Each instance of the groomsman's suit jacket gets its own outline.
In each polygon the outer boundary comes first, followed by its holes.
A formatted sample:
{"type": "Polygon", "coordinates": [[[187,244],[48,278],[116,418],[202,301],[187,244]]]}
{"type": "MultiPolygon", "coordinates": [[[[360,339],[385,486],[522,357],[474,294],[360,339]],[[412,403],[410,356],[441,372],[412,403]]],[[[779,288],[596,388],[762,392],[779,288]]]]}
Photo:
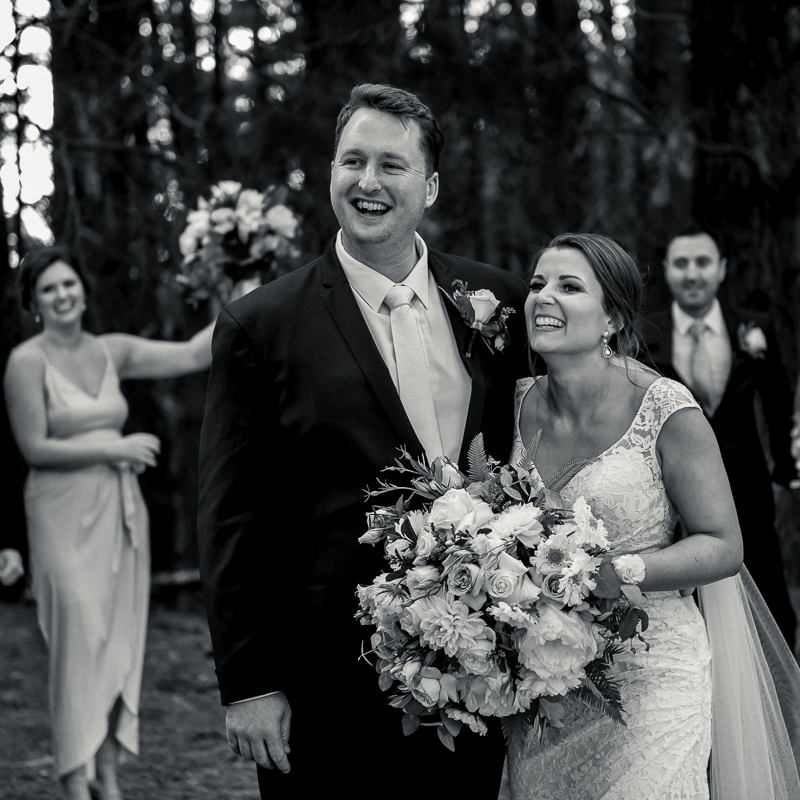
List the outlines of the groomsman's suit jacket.
{"type": "MultiPolygon", "coordinates": [[[[352,618],[358,607],[354,589],[387,569],[381,548],[358,544],[371,504],[365,501],[365,489],[376,487],[383,468],[393,464],[401,444],[418,457],[423,451],[331,245],[321,258],[229,305],[218,317],[201,444],[200,485],[200,557],[219,685],[224,704],[278,690],[285,692],[293,710],[292,758],[301,751],[296,745],[314,727],[327,737],[326,748],[342,746],[334,731],[340,730],[350,753],[364,752],[358,770],[367,769],[369,747],[382,748],[388,764],[408,751],[386,752],[390,738],[400,734],[401,714],[388,706],[388,695],[379,692],[375,670],[359,658],[362,646],[368,652],[370,631],[352,618]]],[[[462,466],[472,437],[483,431],[488,454],[507,460],[512,443],[514,382],[526,372],[523,282],[508,273],[465,259],[429,250],[429,266],[439,287],[449,292],[455,278],[467,282],[470,289],[491,289],[502,304],[516,308],[509,320],[511,343],[507,351],[491,353],[479,338],[466,358],[472,333],[451,302],[444,298],[455,340],[473,382],[461,454],[462,466]]],[[[479,738],[466,731],[457,741],[457,751],[468,737],[479,738]]],[[[440,746],[426,738],[426,748],[440,746]]]]}
{"type": "MultiPolygon", "coordinates": [[[[709,421],[715,433],[730,482],[744,538],[744,561],[790,644],[794,643],[795,621],[785,584],[779,544],[774,526],[775,511],[771,484],[772,480],[785,486],[796,475],[789,448],[793,399],[790,381],[781,359],[777,339],[769,318],[762,314],[721,304],[723,315],[730,338],[732,353],[731,372],[720,404],[709,421]],[[741,346],[739,331],[742,325],[759,327],[765,335],[767,346],[762,358],[754,357],[741,346]],[[754,402],[756,392],[760,397],[769,433],[770,450],[774,461],[774,471],[770,474],[757,429],[754,402]]],[[[651,362],[662,374],[682,382],[685,377],[676,373],[672,361],[673,319],[669,309],[649,319],[661,333],[649,346],[651,362]]]]}

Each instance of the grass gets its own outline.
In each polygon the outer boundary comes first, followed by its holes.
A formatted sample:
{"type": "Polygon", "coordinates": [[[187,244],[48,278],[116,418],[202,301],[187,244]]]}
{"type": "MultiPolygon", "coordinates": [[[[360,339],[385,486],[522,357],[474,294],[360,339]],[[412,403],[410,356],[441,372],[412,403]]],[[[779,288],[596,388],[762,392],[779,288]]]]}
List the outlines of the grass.
{"type": "MultiPolygon", "coordinates": [[[[259,800],[254,765],[232,755],[225,739],[224,710],[219,703],[208,633],[198,594],[184,591],[173,599],[154,599],[151,608],[140,712],[140,757],[121,766],[120,781],[127,800],[259,800]]],[[[4,800],[58,800],[61,796],[56,780],[51,752],[47,691],[47,656],[32,603],[0,603],[0,793],[4,800]]]]}

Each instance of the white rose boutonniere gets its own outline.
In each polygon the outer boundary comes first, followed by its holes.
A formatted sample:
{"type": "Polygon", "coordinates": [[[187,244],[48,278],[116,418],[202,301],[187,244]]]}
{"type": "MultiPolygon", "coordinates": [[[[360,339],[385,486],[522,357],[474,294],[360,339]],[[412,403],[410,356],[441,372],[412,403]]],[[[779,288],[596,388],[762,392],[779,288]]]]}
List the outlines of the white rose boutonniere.
{"type": "Polygon", "coordinates": [[[738,331],[738,336],[740,348],[745,354],[753,358],[764,359],[767,348],[767,341],[764,332],[752,322],[746,324],[740,324],[738,331]]]}
{"type": "Polygon", "coordinates": [[[474,330],[465,356],[471,357],[474,340],[479,333],[492,354],[496,350],[501,351],[507,346],[510,338],[506,323],[509,315],[514,312],[514,308],[507,306],[501,308],[500,302],[490,290],[484,289],[469,291],[467,283],[455,279],[452,284],[453,294],[443,293],[457,307],[467,325],[474,330]]]}

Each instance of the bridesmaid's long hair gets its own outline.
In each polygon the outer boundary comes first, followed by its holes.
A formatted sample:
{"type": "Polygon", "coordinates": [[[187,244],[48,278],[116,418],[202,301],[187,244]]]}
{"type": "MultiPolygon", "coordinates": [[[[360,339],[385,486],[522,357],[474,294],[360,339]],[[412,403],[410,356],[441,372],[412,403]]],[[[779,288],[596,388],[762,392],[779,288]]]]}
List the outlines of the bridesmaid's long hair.
{"type": "Polygon", "coordinates": [[[641,314],[644,298],[644,278],[633,258],[614,240],[606,236],[590,233],[564,233],[554,238],[533,257],[527,278],[531,279],[542,256],[548,249],[573,249],[579,251],[587,260],[603,290],[603,308],[615,322],[618,330],[608,341],[613,350],[623,356],[635,359],[642,348],[640,333],[641,314]]]}

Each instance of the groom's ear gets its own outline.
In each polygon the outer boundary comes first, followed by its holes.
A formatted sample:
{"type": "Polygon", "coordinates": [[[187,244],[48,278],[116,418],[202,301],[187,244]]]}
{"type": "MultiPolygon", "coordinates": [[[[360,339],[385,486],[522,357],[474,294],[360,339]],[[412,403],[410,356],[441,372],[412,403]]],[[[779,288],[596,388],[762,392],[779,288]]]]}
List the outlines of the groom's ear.
{"type": "Polygon", "coordinates": [[[437,199],[439,190],[439,179],[438,172],[434,172],[427,180],[426,189],[426,199],[425,208],[431,207],[437,199]]]}

